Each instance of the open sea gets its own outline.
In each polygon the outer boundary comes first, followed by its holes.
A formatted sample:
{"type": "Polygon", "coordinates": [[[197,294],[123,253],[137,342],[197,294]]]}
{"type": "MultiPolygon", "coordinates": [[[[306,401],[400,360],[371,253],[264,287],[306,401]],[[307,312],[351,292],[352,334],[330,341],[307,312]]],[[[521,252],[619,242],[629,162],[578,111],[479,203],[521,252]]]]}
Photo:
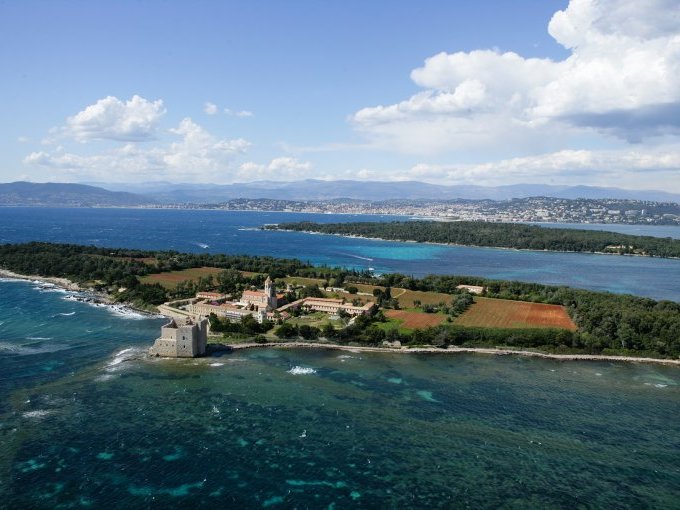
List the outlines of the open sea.
{"type": "MultiPolygon", "coordinates": [[[[617,362],[561,362],[509,356],[373,354],[322,350],[259,349],[194,360],[148,359],[145,355],[163,320],[74,300],[74,294],[32,282],[0,279],[0,508],[336,508],[680,508],[680,368],[617,362]]],[[[468,272],[475,267],[501,277],[504,271],[545,279],[548,267],[562,284],[575,277],[564,270],[570,260],[596,275],[599,261],[625,282],[608,290],[653,294],[651,287],[641,286],[645,272],[667,283],[665,293],[678,300],[678,260],[598,256],[473,249],[466,255],[455,248],[257,231],[259,224],[303,218],[332,221],[350,216],[184,211],[0,209],[0,242],[44,240],[116,246],[296,256],[315,262],[394,271],[422,265],[422,272],[468,272]],[[487,252],[496,269],[476,260],[487,252]]]]}

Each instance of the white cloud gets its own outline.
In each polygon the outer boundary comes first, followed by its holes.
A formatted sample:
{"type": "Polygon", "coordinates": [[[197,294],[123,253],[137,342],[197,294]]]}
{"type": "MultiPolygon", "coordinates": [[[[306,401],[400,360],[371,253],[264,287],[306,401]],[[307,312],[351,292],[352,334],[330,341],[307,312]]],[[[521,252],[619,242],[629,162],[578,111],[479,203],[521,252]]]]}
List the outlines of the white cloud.
{"type": "Polygon", "coordinates": [[[311,163],[307,162],[302,162],[293,157],[283,156],[272,159],[268,164],[259,164],[252,162],[246,162],[240,165],[238,175],[239,179],[247,181],[262,180],[296,180],[308,178],[312,167],[311,163]]]}
{"type": "Polygon", "coordinates": [[[208,115],[213,115],[217,114],[218,110],[218,109],[217,105],[211,102],[206,102],[203,109],[204,113],[208,115]]]}
{"type": "Polygon", "coordinates": [[[165,112],[162,100],[150,101],[135,94],[130,100],[124,101],[112,96],[108,96],[87,107],[75,115],[67,119],[65,126],[57,130],[58,136],[70,138],[80,142],[91,140],[142,141],[154,139],[158,122],[165,112]]]}
{"type": "Polygon", "coordinates": [[[244,118],[253,117],[254,113],[250,111],[246,110],[234,111],[228,108],[224,108],[224,113],[229,116],[239,117],[240,118],[244,118]]]}
{"type": "Polygon", "coordinates": [[[502,142],[518,143],[525,153],[542,147],[564,145],[565,140],[583,133],[600,133],[603,141],[610,135],[633,143],[660,135],[676,135],[680,129],[680,4],[675,0],[571,0],[568,7],[554,15],[548,28],[554,39],[572,53],[564,60],[525,58],[515,53],[489,50],[437,54],[427,59],[422,67],[412,71],[411,79],[424,90],[396,104],[367,107],[356,112],[351,119],[356,128],[374,142],[387,148],[410,152],[430,153],[474,147],[481,149],[493,147],[502,142]]]}
{"type": "Polygon", "coordinates": [[[668,184],[680,181],[680,144],[646,149],[629,149],[605,151],[577,150],[564,150],[532,156],[511,158],[498,161],[479,164],[457,165],[437,165],[421,163],[400,172],[394,172],[393,176],[396,180],[415,179],[434,183],[496,185],[524,182],[533,183],[537,182],[561,184],[586,184],[593,185],[635,187],[642,189],[659,188],[671,191],[680,191],[676,189],[669,189],[668,184]]]}
{"type": "Polygon", "coordinates": [[[137,144],[129,143],[95,155],[80,155],[57,149],[51,152],[33,152],[24,158],[24,164],[49,171],[56,169],[80,179],[91,179],[113,181],[136,181],[148,179],[193,180],[204,182],[231,182],[232,178],[234,160],[250,148],[250,143],[242,138],[234,139],[220,139],[212,135],[189,118],[184,118],[178,126],[170,131],[177,139],[170,143],[158,144],[148,148],[140,148],[137,144]]]}

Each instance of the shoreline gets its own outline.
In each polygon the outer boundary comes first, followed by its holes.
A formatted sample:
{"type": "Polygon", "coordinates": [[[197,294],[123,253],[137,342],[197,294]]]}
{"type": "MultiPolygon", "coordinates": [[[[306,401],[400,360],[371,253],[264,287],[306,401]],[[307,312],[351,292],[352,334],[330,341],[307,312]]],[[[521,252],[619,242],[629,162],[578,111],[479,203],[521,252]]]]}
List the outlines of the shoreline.
{"type": "MultiPolygon", "coordinates": [[[[330,233],[314,231],[284,229],[276,228],[267,230],[292,233],[302,233],[312,235],[328,235],[351,239],[363,239],[373,241],[405,243],[451,247],[457,247],[498,250],[504,250],[520,252],[550,253],[565,254],[601,255],[614,256],[622,256],[676,260],[680,260],[680,257],[667,257],[645,254],[623,253],[592,251],[549,250],[547,249],[542,250],[527,248],[519,248],[495,246],[489,246],[466,244],[450,243],[427,241],[420,241],[405,239],[389,239],[348,234],[330,233]]],[[[264,229],[264,227],[259,228],[264,229]]]]}
{"type": "MultiPolygon", "coordinates": [[[[66,278],[31,275],[27,275],[0,268],[0,278],[2,278],[32,282],[38,282],[42,284],[51,284],[69,292],[73,292],[86,294],[91,298],[92,302],[113,308],[118,307],[122,307],[151,318],[160,316],[167,317],[159,313],[154,313],[147,310],[135,307],[133,304],[126,302],[116,303],[108,293],[93,290],[82,286],[66,278]]],[[[86,298],[78,301],[89,302],[86,298]]]]}
{"type": "Polygon", "coordinates": [[[213,352],[242,350],[258,348],[308,349],[325,349],[352,352],[367,352],[409,354],[476,354],[501,356],[510,355],[548,359],[559,361],[614,361],[634,363],[650,363],[680,366],[680,359],[649,358],[630,356],[580,354],[555,354],[532,351],[497,348],[471,347],[460,347],[450,346],[444,349],[433,347],[400,348],[361,346],[353,346],[337,344],[325,344],[305,342],[284,342],[280,343],[217,344],[222,348],[216,348],[213,352]]]}
{"type": "Polygon", "coordinates": [[[34,275],[27,275],[16,273],[12,271],[0,268],[0,278],[5,278],[18,280],[33,281],[52,284],[68,291],[79,292],[86,291],[91,292],[72,281],[65,278],[57,277],[50,277],[34,275]]]}
{"type": "MultiPolygon", "coordinates": [[[[214,344],[208,344],[212,351],[209,356],[217,352],[231,352],[241,350],[257,348],[310,349],[326,349],[350,352],[365,352],[411,354],[471,354],[494,355],[512,355],[562,361],[614,361],[638,363],[651,363],[667,365],[680,366],[680,359],[647,358],[643,357],[629,356],[582,354],[556,354],[518,349],[473,347],[460,347],[450,346],[444,349],[433,347],[398,348],[388,347],[356,346],[302,342],[287,342],[275,343],[214,344]]],[[[112,306],[121,305],[135,312],[143,314],[151,318],[161,316],[165,318],[170,317],[159,312],[155,314],[143,309],[139,309],[127,303],[114,303],[108,294],[98,292],[85,288],[66,278],[19,274],[5,269],[0,268],[0,278],[37,282],[55,285],[67,291],[87,293],[106,306],[112,306]]]]}

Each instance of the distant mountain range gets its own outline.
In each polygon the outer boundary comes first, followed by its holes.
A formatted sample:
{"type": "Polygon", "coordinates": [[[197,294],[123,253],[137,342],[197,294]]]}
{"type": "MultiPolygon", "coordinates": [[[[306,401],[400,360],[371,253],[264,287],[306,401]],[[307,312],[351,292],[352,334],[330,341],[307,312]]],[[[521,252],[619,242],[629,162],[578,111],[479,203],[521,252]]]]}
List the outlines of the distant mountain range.
{"type": "Polygon", "coordinates": [[[248,183],[238,183],[225,185],[154,182],[139,184],[124,184],[92,183],[107,189],[145,194],[162,203],[217,203],[237,198],[263,198],[289,200],[323,200],[339,198],[348,198],[371,201],[393,199],[465,199],[478,200],[483,199],[504,200],[539,196],[572,199],[580,198],[601,199],[628,199],[667,202],[680,202],[680,195],[663,191],[645,190],[631,190],[608,187],[545,185],[541,184],[521,184],[492,187],[472,185],[461,185],[445,186],[413,181],[390,182],[341,180],[337,181],[324,181],[311,179],[291,182],[260,181],[248,183]]]}
{"type": "Polygon", "coordinates": [[[239,198],[293,200],[330,200],[344,198],[371,201],[380,201],[394,199],[417,200],[452,200],[456,199],[479,200],[505,200],[538,196],[571,199],[581,198],[594,199],[622,199],[680,203],[680,195],[662,191],[638,190],[584,186],[563,186],[532,184],[522,184],[493,187],[470,185],[445,186],[413,181],[390,182],[345,180],[337,181],[305,180],[292,182],[262,181],[224,185],[154,182],[135,184],[91,183],[93,185],[62,183],[41,183],[19,182],[0,184],[0,205],[14,206],[122,207],[170,204],[216,204],[239,198]]]}
{"type": "Polygon", "coordinates": [[[140,195],[122,191],[111,191],[98,187],[80,184],[64,183],[44,183],[15,182],[11,183],[0,183],[0,206],[39,206],[84,207],[125,207],[145,205],[151,205],[157,203],[154,199],[140,195]]]}

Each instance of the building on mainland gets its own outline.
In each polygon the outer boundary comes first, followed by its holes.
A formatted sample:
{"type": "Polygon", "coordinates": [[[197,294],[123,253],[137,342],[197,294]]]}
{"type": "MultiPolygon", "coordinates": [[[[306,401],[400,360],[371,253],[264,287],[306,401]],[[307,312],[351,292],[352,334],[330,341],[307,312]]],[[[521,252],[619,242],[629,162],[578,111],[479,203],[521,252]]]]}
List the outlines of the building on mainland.
{"type": "Polygon", "coordinates": [[[170,319],[172,320],[161,328],[161,336],[155,340],[154,344],[149,350],[149,354],[153,356],[185,358],[201,356],[205,355],[207,346],[208,319],[203,319],[198,321],[194,321],[187,319],[183,322],[178,319],[170,319]]]}

